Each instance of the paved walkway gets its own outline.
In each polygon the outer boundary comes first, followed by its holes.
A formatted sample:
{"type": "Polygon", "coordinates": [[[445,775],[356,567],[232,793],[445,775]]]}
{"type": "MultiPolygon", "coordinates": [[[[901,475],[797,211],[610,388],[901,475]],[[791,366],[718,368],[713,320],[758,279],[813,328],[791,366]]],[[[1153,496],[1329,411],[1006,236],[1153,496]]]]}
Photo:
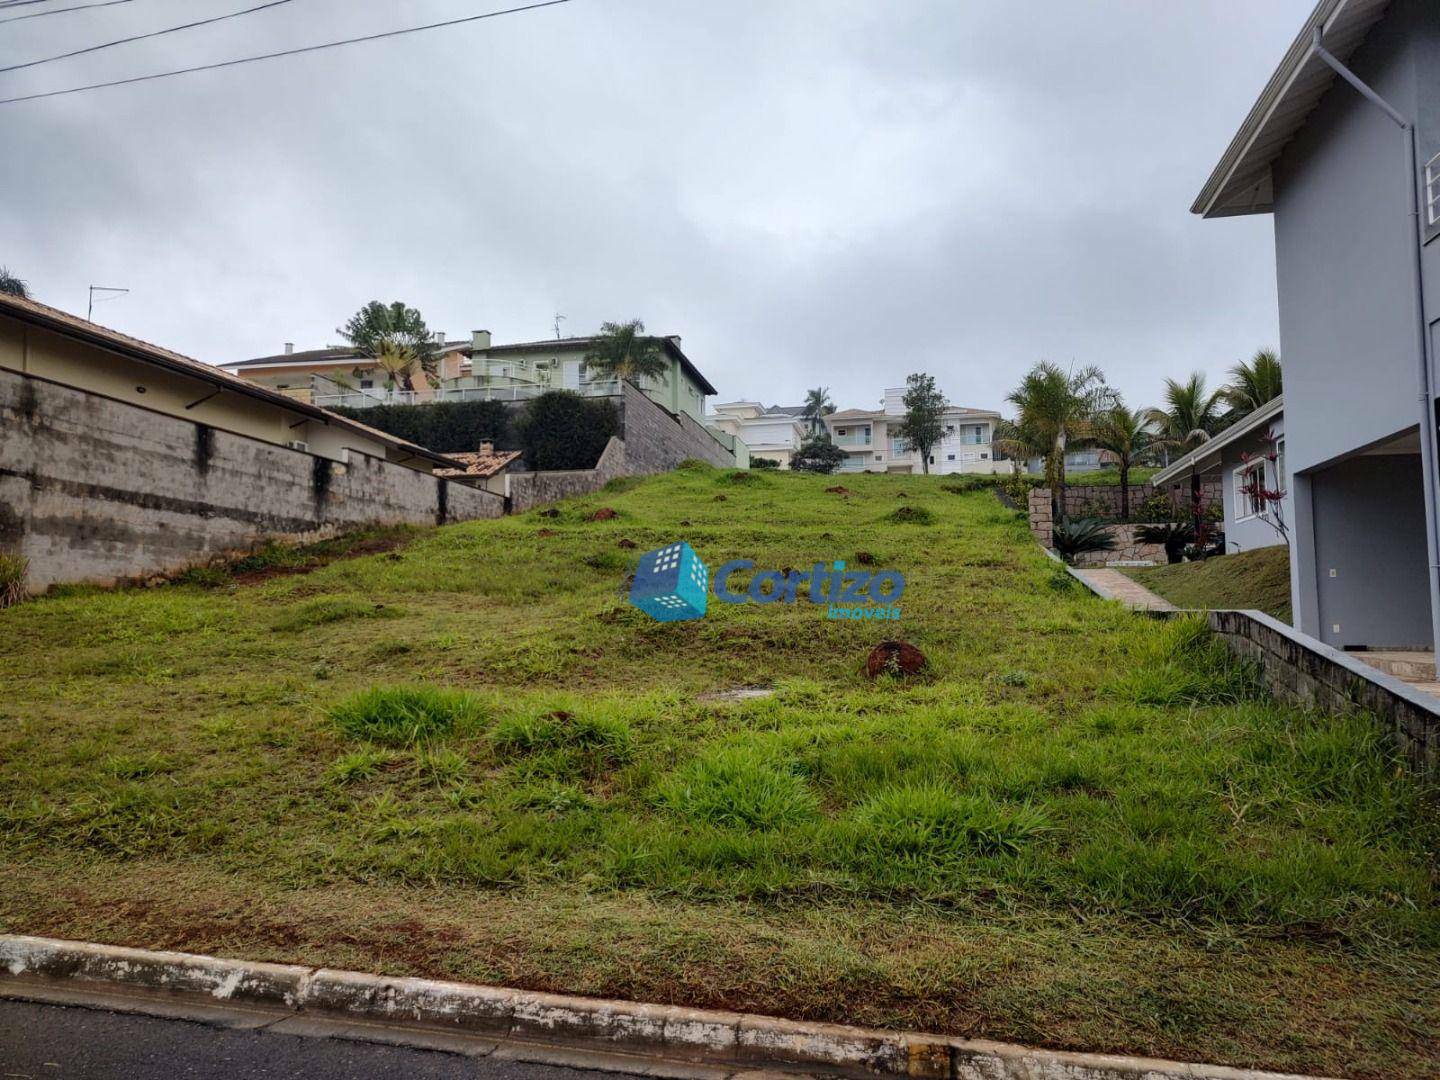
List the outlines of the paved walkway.
{"type": "Polygon", "coordinates": [[[1075,568],[1074,572],[1104,597],[1117,600],[1134,610],[1169,611],[1177,610],[1173,604],[1147,589],[1119,570],[1104,568],[1075,568]]]}

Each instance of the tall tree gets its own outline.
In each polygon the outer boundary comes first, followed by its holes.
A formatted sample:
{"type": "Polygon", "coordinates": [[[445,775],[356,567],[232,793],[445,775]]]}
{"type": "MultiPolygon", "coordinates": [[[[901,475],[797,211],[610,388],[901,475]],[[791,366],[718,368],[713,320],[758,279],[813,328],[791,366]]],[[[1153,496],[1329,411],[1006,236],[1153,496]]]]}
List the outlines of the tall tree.
{"type": "Polygon", "coordinates": [[[644,323],[637,318],[624,323],[606,322],[602,324],[591,350],[585,357],[587,368],[593,369],[603,377],[621,379],[639,388],[641,378],[663,380],[668,370],[668,363],[657,340],[644,334],[644,323]]]}
{"type": "Polygon", "coordinates": [[[435,379],[438,373],[438,352],[434,341],[419,311],[398,301],[387,304],[372,300],[355,314],[336,332],[366,356],[378,360],[382,349],[404,349],[413,354],[413,365],[407,365],[402,372],[403,387],[407,392],[415,389],[413,379],[416,371],[423,371],[428,378],[435,379]]]}
{"type": "MultiPolygon", "coordinates": [[[[1162,444],[1184,452],[1207,441],[1224,426],[1220,411],[1222,400],[1220,392],[1208,392],[1203,372],[1195,372],[1183,383],[1172,378],[1166,379],[1165,407],[1149,409],[1148,415],[1162,444]]],[[[1201,478],[1198,472],[1192,469],[1190,481],[1192,522],[1198,545],[1203,543],[1203,514],[1201,478]]]]}
{"type": "Polygon", "coordinates": [[[906,389],[902,402],[906,410],[904,418],[898,426],[897,434],[921,453],[922,473],[928,474],[931,451],[943,436],[943,418],[946,402],[933,377],[924,373],[915,373],[908,376],[906,389]]]}
{"type": "Polygon", "coordinates": [[[1142,411],[1131,410],[1118,400],[1113,404],[1099,411],[1092,420],[1091,439],[1094,445],[1115,455],[1118,464],[1121,495],[1121,515],[1128,521],[1130,514],[1129,489],[1129,473],[1136,460],[1149,449],[1152,437],[1150,418],[1142,411]]]}
{"type": "Polygon", "coordinates": [[[6,267],[0,266],[0,293],[11,295],[24,299],[29,299],[29,290],[26,282],[14,274],[6,267]]]}
{"type": "Polygon", "coordinates": [[[828,387],[818,387],[808,391],[801,416],[807,421],[812,434],[822,434],[825,430],[824,417],[835,411],[835,407],[829,396],[828,387]]]}
{"type": "Polygon", "coordinates": [[[1071,443],[1084,441],[1089,436],[1092,418],[1101,409],[1114,402],[1114,392],[1105,386],[1103,373],[1094,366],[1068,372],[1051,362],[1043,361],[1034,366],[1007,399],[1018,411],[1016,423],[1035,443],[1045,447],[1047,485],[1050,489],[1055,521],[1065,518],[1065,452],[1071,443]]]}
{"type": "Polygon", "coordinates": [[[1224,402],[1229,406],[1226,421],[1233,422],[1249,414],[1283,393],[1282,367],[1278,353],[1269,349],[1261,349],[1248,361],[1242,361],[1230,369],[1231,380],[1221,391],[1224,402]]]}

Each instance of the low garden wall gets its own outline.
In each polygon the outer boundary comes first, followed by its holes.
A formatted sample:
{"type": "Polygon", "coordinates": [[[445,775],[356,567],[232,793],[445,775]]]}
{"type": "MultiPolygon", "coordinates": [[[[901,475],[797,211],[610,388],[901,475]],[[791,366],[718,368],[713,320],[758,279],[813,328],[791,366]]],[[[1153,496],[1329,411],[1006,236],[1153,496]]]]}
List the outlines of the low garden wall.
{"type": "Polygon", "coordinates": [[[508,511],[514,514],[523,513],[536,507],[574,496],[592,493],[601,489],[613,479],[627,475],[626,444],[617,437],[611,437],[595,468],[587,470],[577,470],[513,473],[508,476],[508,511]]]}
{"type": "MultiPolygon", "coordinates": [[[[1112,551],[1083,553],[1076,556],[1075,565],[1081,567],[1101,567],[1118,563],[1164,563],[1167,557],[1163,545],[1144,543],[1136,538],[1140,524],[1113,524],[1106,530],[1116,539],[1116,546],[1112,551]]],[[[1034,488],[1028,494],[1028,514],[1031,533],[1043,548],[1053,549],[1054,526],[1050,492],[1049,488],[1034,488]]]]}
{"type": "Polygon", "coordinates": [[[1295,704],[1333,713],[1364,711],[1385,722],[1388,735],[1415,771],[1440,776],[1440,701],[1412,688],[1407,684],[1258,611],[1217,610],[1206,613],[1210,627],[1236,655],[1257,661],[1262,667],[1267,685],[1276,697],[1295,704]]]}

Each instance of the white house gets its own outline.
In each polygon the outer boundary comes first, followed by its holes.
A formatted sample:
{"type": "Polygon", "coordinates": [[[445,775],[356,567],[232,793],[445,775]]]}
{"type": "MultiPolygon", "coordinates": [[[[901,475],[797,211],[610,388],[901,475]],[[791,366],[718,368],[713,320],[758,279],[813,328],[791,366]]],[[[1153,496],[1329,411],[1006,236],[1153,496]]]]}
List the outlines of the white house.
{"type": "Polygon", "coordinates": [[[754,401],[739,401],[712,406],[714,410],[706,419],[707,426],[741,440],[748,448],[751,459],[758,457],[779,461],[781,469],[788,469],[791,457],[801,444],[806,433],[806,426],[800,415],[803,410],[800,406],[766,406],[754,401]]]}
{"type": "MultiPolygon", "coordinates": [[[[847,452],[847,461],[836,471],[859,472],[919,473],[924,470],[919,453],[897,434],[906,412],[903,402],[904,388],[892,388],[885,391],[882,407],[878,410],[844,410],[828,415],[825,420],[833,442],[847,452]]],[[[943,438],[931,451],[928,471],[933,474],[978,473],[986,474],[1007,471],[1011,466],[993,448],[994,428],[1001,418],[999,412],[948,405],[942,418],[943,438]]]]}
{"type": "Polygon", "coordinates": [[[1222,480],[1226,551],[1235,552],[1285,544],[1294,521],[1294,515],[1286,471],[1283,398],[1276,398],[1178,459],[1150,478],[1155,488],[1179,488],[1179,505],[1183,504],[1193,478],[1222,480]],[[1284,498],[1277,504],[1257,497],[1256,484],[1260,490],[1283,492],[1284,498]]]}

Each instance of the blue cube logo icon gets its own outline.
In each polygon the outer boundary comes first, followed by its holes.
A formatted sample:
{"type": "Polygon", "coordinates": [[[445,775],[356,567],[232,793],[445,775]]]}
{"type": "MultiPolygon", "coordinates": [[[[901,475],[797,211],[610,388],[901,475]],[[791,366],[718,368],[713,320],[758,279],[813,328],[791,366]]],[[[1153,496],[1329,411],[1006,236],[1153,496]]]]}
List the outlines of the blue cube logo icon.
{"type": "Polygon", "coordinates": [[[641,556],[629,596],[632,604],[659,621],[666,622],[698,619],[706,613],[709,588],[709,572],[704,563],[688,543],[680,541],[641,556]]]}

